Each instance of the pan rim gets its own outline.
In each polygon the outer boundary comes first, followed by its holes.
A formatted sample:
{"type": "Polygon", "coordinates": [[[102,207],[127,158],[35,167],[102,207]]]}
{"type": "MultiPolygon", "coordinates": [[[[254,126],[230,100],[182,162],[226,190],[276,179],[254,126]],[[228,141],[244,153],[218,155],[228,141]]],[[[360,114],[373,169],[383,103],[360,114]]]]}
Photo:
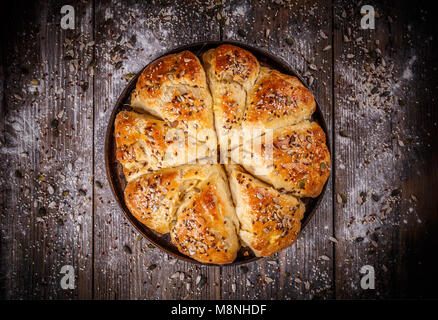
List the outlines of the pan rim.
{"type": "MultiPolygon", "coordinates": [[[[120,94],[111,112],[107,126],[105,138],[104,149],[105,165],[107,178],[113,195],[125,217],[136,230],[139,234],[161,250],[177,259],[204,266],[235,266],[250,263],[265,257],[252,257],[248,259],[236,260],[231,263],[222,265],[216,264],[209,264],[200,262],[180,253],[173,252],[154,239],[147,235],[142,228],[151,229],[142,224],[130,213],[129,209],[125,209],[121,202],[125,203],[124,198],[120,198],[114,185],[109,156],[110,144],[113,133],[115,117],[126,99],[132,91],[138,78],[145,68],[162,57],[183,51],[188,50],[194,53],[199,57],[199,53],[193,52],[193,48],[200,47],[197,51],[201,51],[206,46],[215,47],[224,44],[229,44],[237,46],[249,51],[257,56],[261,56],[266,58],[280,69],[287,74],[297,77],[301,82],[312,94],[315,100],[316,106],[315,115],[326,136],[326,144],[331,157],[330,146],[331,142],[326,123],[321,110],[320,105],[315,95],[303,78],[290,64],[281,57],[274,55],[265,49],[242,42],[230,40],[225,41],[213,40],[207,40],[178,46],[158,55],[150,60],[128,83],[120,94]]],[[[301,228],[296,241],[288,247],[282,250],[286,250],[295,244],[301,236],[305,228],[313,217],[316,211],[325,195],[329,180],[328,178],[319,196],[315,198],[310,211],[306,208],[305,218],[301,222],[301,228]]]]}

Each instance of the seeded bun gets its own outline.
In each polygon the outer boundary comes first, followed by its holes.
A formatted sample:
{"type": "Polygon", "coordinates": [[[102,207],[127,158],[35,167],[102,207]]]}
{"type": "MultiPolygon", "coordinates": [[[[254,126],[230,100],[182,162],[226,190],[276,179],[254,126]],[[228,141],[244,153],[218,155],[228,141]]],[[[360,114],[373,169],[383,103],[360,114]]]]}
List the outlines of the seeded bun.
{"type": "Polygon", "coordinates": [[[240,245],[238,238],[237,230],[239,230],[239,224],[232,201],[227,180],[224,171],[220,165],[214,165],[210,167],[208,178],[198,183],[196,188],[192,188],[186,192],[184,197],[177,212],[176,218],[176,222],[170,233],[172,241],[177,247],[180,252],[189,256],[196,260],[204,263],[225,264],[233,262],[237,255],[240,245]]]}
{"type": "Polygon", "coordinates": [[[207,76],[213,99],[213,107],[215,119],[216,130],[218,137],[220,146],[227,149],[237,146],[231,139],[232,129],[240,129],[246,106],[246,99],[248,92],[253,86],[258,76],[260,68],[259,63],[255,57],[249,52],[241,48],[226,44],[207,51],[203,56],[203,62],[206,69],[207,76]]]}
{"type": "Polygon", "coordinates": [[[301,227],[301,223],[305,210],[305,205],[297,198],[287,194],[283,194],[247,173],[238,166],[233,166],[229,171],[229,178],[231,190],[236,207],[236,213],[240,222],[240,228],[239,235],[245,245],[250,247],[257,256],[269,256],[289,246],[296,241],[301,227]]]}
{"type": "Polygon", "coordinates": [[[186,134],[204,143],[212,156],[216,156],[217,139],[214,127],[214,122],[212,106],[212,99],[207,84],[205,72],[198,58],[192,53],[188,51],[166,56],[150,64],[142,73],[137,82],[136,87],[131,96],[131,105],[134,109],[148,113],[167,123],[171,128],[180,129],[186,134]]]}
{"type": "Polygon", "coordinates": [[[211,150],[209,145],[202,141],[177,128],[172,128],[167,122],[155,119],[147,115],[131,111],[122,111],[116,116],[115,125],[115,133],[117,160],[122,164],[126,180],[129,182],[143,174],[166,168],[202,161],[203,163],[212,162],[216,159],[216,150],[211,150]]]}
{"type": "Polygon", "coordinates": [[[316,103],[311,93],[296,77],[280,73],[279,71],[270,69],[266,67],[262,67],[258,78],[255,84],[249,91],[247,99],[247,104],[242,123],[242,128],[253,128],[274,129],[296,124],[306,119],[310,119],[316,108],[316,103]]]}
{"type": "Polygon", "coordinates": [[[264,140],[254,141],[236,148],[231,154],[232,159],[236,162],[242,164],[244,168],[262,180],[270,184],[279,190],[290,192],[292,195],[300,197],[317,197],[321,192],[330,174],[330,170],[331,164],[329,151],[326,145],[326,139],[325,134],[321,127],[315,122],[304,121],[296,125],[273,130],[271,151],[263,146],[264,140]]]}

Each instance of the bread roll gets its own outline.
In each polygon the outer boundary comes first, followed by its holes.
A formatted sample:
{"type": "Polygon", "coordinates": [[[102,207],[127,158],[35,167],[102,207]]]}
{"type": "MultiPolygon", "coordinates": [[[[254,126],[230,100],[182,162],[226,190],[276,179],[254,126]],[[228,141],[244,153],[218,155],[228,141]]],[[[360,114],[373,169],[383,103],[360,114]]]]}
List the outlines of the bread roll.
{"type": "Polygon", "coordinates": [[[274,130],[272,137],[272,147],[270,150],[267,140],[253,141],[233,150],[231,157],[235,163],[239,163],[247,170],[262,180],[272,185],[279,190],[284,190],[291,193],[295,196],[302,197],[316,197],[321,193],[322,189],[330,174],[330,153],[325,143],[326,141],[325,134],[321,127],[315,122],[304,121],[296,125],[274,130]]]}
{"type": "Polygon", "coordinates": [[[176,219],[176,212],[180,205],[181,199],[184,195],[208,177],[210,173],[210,165],[187,165],[182,167],[164,169],[153,173],[146,174],[128,183],[124,192],[126,204],[130,211],[139,221],[155,231],[162,233],[166,233],[170,232],[171,225],[176,219]]]}
{"type": "Polygon", "coordinates": [[[270,69],[266,67],[261,67],[259,75],[255,84],[250,90],[248,94],[246,110],[243,117],[242,127],[248,129],[256,128],[271,129],[279,128],[296,124],[306,119],[310,119],[316,108],[316,104],[312,94],[296,77],[280,73],[279,71],[270,69]]]}
{"type": "Polygon", "coordinates": [[[205,143],[212,155],[216,155],[217,139],[214,129],[214,122],[211,96],[207,84],[204,70],[197,57],[188,50],[183,52],[166,56],[150,64],[141,74],[131,97],[131,106],[135,109],[143,110],[166,122],[173,128],[181,129],[199,141],[205,143]]]}
{"type": "Polygon", "coordinates": [[[231,140],[231,135],[234,129],[240,129],[242,118],[246,108],[246,99],[247,93],[254,84],[259,72],[260,67],[258,61],[250,52],[238,47],[226,44],[207,51],[203,56],[203,60],[213,99],[213,107],[215,118],[215,125],[221,149],[226,149],[235,147],[231,140]]]}
{"type": "Polygon", "coordinates": [[[165,121],[155,119],[150,116],[131,111],[122,111],[116,116],[115,125],[115,137],[117,149],[117,159],[122,164],[126,180],[129,182],[143,174],[161,169],[195,162],[200,159],[204,163],[211,161],[216,160],[216,154],[211,155],[208,146],[201,141],[197,141],[196,139],[180,129],[170,127],[165,121]]]}
{"type": "Polygon", "coordinates": [[[193,188],[185,192],[184,198],[177,212],[176,224],[171,229],[171,236],[172,242],[176,245],[180,252],[187,255],[196,260],[204,263],[219,264],[225,264],[233,262],[240,247],[237,232],[239,228],[239,224],[234,208],[225,174],[220,165],[214,165],[209,167],[209,174],[208,178],[200,182],[193,188]]]}
{"type": "Polygon", "coordinates": [[[305,210],[305,205],[298,199],[290,195],[281,193],[266,184],[246,173],[237,166],[233,166],[229,169],[229,178],[231,191],[236,207],[236,211],[240,224],[239,236],[245,245],[250,247],[257,256],[269,256],[289,246],[296,241],[299,232],[301,227],[301,223],[305,210]]]}
{"type": "Polygon", "coordinates": [[[131,105],[135,111],[120,111],[115,120],[115,136],[118,161],[122,164],[127,183],[125,190],[125,202],[132,215],[149,228],[161,233],[170,233],[171,241],[180,252],[200,262],[210,264],[226,264],[234,261],[241,245],[247,246],[259,257],[269,256],[291,245],[297,239],[305,209],[301,197],[318,197],[330,174],[330,155],[322,128],[315,122],[309,121],[316,108],[316,103],[311,93],[297,78],[260,65],[255,56],[242,48],[226,44],[205,52],[202,58],[204,67],[193,53],[185,51],[158,59],[144,69],[131,96],[131,105]],[[222,161],[230,157],[235,164],[226,165],[227,175],[220,164],[209,164],[217,159],[218,139],[222,161]]]}

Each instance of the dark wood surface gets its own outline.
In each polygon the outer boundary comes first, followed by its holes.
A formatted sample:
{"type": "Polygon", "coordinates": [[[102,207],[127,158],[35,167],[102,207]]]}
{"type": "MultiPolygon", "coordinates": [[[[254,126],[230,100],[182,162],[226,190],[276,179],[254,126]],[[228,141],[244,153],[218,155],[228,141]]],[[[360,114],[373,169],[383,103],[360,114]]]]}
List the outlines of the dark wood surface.
{"type": "Polygon", "coordinates": [[[3,10],[0,71],[1,131],[0,141],[1,195],[0,298],[7,299],[315,299],[437,297],[434,257],[438,243],[438,157],[437,62],[436,23],[432,11],[414,4],[394,2],[328,0],[318,1],[212,1],[205,3],[190,1],[95,1],[73,2],[76,13],[76,29],[62,31],[60,24],[62,3],[58,1],[25,2],[17,1],[3,10]],[[141,238],[125,218],[114,199],[106,178],[104,156],[105,133],[111,111],[131,75],[158,56],[178,46],[205,40],[236,40],[263,48],[285,60],[303,76],[316,95],[325,118],[332,143],[333,170],[326,193],[314,217],[294,245],[270,258],[258,260],[245,266],[208,267],[176,260],[141,238]],[[373,5],[377,12],[375,30],[360,30],[360,7],[365,4],[373,5]],[[376,276],[376,290],[362,290],[359,269],[365,265],[374,266],[376,276]],[[76,286],[74,290],[63,290],[60,285],[62,265],[71,265],[75,268],[76,286]]]}

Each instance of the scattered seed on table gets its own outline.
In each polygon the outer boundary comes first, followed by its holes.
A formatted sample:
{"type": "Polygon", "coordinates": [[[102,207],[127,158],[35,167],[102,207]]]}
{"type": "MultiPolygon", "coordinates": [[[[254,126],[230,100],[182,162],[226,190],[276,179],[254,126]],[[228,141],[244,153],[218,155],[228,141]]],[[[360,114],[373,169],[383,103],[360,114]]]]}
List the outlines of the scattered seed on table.
{"type": "Polygon", "coordinates": [[[131,249],[128,245],[124,245],[123,249],[125,253],[130,254],[132,254],[132,250],[131,249]]]}

